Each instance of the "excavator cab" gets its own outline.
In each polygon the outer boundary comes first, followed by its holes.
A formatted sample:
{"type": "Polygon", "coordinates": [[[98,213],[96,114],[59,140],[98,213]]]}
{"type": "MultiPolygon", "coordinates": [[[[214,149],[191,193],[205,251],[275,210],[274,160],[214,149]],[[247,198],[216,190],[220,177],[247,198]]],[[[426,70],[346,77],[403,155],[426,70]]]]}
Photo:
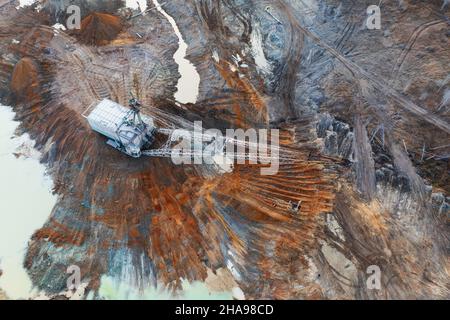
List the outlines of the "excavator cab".
{"type": "Polygon", "coordinates": [[[153,143],[155,129],[152,118],[140,115],[140,108],[141,104],[133,97],[129,102],[129,108],[126,108],[110,100],[106,99],[97,104],[90,114],[86,117],[92,129],[104,135],[109,138],[107,144],[132,157],[139,158],[142,154],[142,150],[153,143]]]}

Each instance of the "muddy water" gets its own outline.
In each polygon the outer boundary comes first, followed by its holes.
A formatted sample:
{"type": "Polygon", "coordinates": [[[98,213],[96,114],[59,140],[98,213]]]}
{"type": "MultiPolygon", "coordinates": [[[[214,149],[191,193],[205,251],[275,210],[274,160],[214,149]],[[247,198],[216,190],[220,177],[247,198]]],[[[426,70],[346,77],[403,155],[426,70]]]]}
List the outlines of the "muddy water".
{"type": "Polygon", "coordinates": [[[126,7],[133,9],[140,9],[141,11],[145,11],[147,8],[147,1],[145,0],[126,0],[126,7]]]}
{"type": "Polygon", "coordinates": [[[267,60],[265,56],[262,41],[262,37],[260,32],[257,28],[252,32],[251,36],[252,52],[255,62],[259,70],[266,73],[270,73],[271,71],[271,66],[269,62],[267,60]]]}
{"type": "Polygon", "coordinates": [[[37,1],[35,0],[19,0],[19,7],[23,7],[31,5],[35,2],[37,1]]]}
{"type": "Polygon", "coordinates": [[[52,181],[45,173],[45,166],[38,162],[40,154],[33,148],[34,142],[26,135],[12,138],[19,123],[13,120],[14,114],[9,107],[0,105],[0,220],[0,268],[4,271],[0,279],[0,286],[11,299],[26,298],[31,295],[31,282],[23,266],[23,262],[26,246],[34,231],[42,226],[48,217],[56,201],[56,197],[51,193],[52,181]],[[13,155],[16,151],[25,155],[17,158],[13,155]]]}
{"type": "Polygon", "coordinates": [[[107,276],[103,276],[101,280],[101,286],[99,290],[99,294],[102,299],[113,300],[121,300],[125,299],[130,300],[161,300],[176,299],[199,300],[231,300],[234,296],[232,292],[222,291],[224,292],[211,292],[204,283],[197,281],[190,283],[187,281],[183,280],[182,285],[182,290],[178,291],[176,296],[169,290],[161,286],[157,288],[150,286],[142,290],[140,290],[124,282],[117,282],[117,280],[107,276]]]}
{"type": "Polygon", "coordinates": [[[190,61],[186,59],[187,49],[188,48],[174,19],[165,11],[157,0],[152,0],[154,5],[158,10],[169,22],[173,28],[178,40],[179,47],[174,55],[174,59],[179,67],[178,69],[181,77],[178,81],[177,87],[177,91],[174,96],[177,101],[181,103],[196,103],[199,91],[200,77],[194,65],[190,61]]]}

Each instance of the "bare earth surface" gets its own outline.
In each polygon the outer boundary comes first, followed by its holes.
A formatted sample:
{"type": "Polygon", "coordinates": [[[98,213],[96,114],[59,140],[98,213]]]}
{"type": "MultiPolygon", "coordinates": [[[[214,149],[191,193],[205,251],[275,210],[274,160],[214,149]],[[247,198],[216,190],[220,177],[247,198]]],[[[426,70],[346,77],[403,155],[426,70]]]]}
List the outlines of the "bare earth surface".
{"type": "Polygon", "coordinates": [[[16,10],[16,1],[0,1],[0,97],[3,104],[13,106],[21,130],[34,138],[54,181],[58,201],[45,224],[34,233],[26,251],[25,266],[34,286],[53,298],[66,290],[67,266],[79,265],[86,285],[85,294],[97,299],[104,275],[138,288],[162,286],[174,293],[181,289],[183,280],[204,282],[213,291],[224,291],[239,287],[247,299],[450,299],[449,228],[450,81],[449,8],[440,1],[387,1],[382,3],[382,30],[368,30],[365,26],[367,1],[222,0],[172,0],[163,9],[174,18],[188,46],[188,57],[201,77],[197,103],[182,105],[174,101],[179,69],[173,58],[179,42],[168,20],[157,9],[131,19],[120,1],[79,1],[83,20],[79,31],[57,31],[50,26],[65,19],[64,1],[42,1],[39,12],[32,6],[16,10]],[[105,138],[93,132],[81,114],[95,101],[105,97],[126,105],[132,91],[143,104],[143,113],[153,116],[160,126],[190,129],[194,120],[202,120],[204,128],[280,128],[280,147],[295,160],[281,165],[277,176],[261,176],[259,165],[237,165],[231,173],[221,174],[206,166],[176,166],[168,159],[144,158],[134,160],[105,145],[105,138]],[[376,265],[381,269],[381,290],[367,289],[367,267],[376,265]],[[292,207],[301,201],[301,207],[295,211],[292,207]]]}

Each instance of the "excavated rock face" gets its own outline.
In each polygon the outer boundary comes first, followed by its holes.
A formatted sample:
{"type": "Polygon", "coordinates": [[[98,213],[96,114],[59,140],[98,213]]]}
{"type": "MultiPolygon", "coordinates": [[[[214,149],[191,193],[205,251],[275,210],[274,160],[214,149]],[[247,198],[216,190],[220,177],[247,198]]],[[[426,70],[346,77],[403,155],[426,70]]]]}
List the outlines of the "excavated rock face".
{"type": "Polygon", "coordinates": [[[22,126],[35,140],[51,173],[59,199],[45,225],[34,233],[24,262],[35,286],[51,295],[65,291],[67,265],[78,265],[88,286],[85,294],[98,292],[101,276],[108,275],[142,289],[162,283],[175,291],[181,287],[181,279],[211,282],[211,270],[239,286],[247,298],[312,299],[448,298],[448,169],[449,113],[446,97],[449,59],[446,8],[441,2],[405,1],[383,4],[383,31],[365,29],[366,1],[348,4],[335,1],[173,1],[163,7],[176,21],[189,47],[188,58],[196,67],[201,79],[197,104],[181,105],[172,102],[179,75],[173,57],[179,43],[166,19],[157,10],[123,24],[116,15],[118,8],[99,1],[82,1],[84,19],[81,31],[75,36],[49,28],[65,11],[48,0],[39,14],[30,8],[17,11],[12,5],[1,6],[1,96],[13,105],[22,126]],[[237,165],[231,173],[219,174],[205,166],[177,166],[167,159],[131,159],[107,146],[104,138],[91,131],[81,114],[92,102],[105,97],[126,105],[131,90],[143,104],[143,113],[153,116],[159,125],[191,129],[193,120],[203,120],[204,127],[227,128],[280,128],[281,157],[289,155],[291,161],[281,164],[278,175],[261,176],[259,165],[237,165]],[[378,291],[367,288],[367,271],[372,265],[381,269],[381,286],[378,291]]]}

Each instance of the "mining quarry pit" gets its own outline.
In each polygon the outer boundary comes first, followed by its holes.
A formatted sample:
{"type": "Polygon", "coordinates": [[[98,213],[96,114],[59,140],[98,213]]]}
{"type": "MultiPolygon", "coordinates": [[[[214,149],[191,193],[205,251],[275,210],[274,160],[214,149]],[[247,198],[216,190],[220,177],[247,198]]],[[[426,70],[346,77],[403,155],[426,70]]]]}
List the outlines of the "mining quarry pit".
{"type": "MultiPolygon", "coordinates": [[[[392,1],[381,4],[381,31],[366,28],[368,1],[220,0],[173,0],[164,2],[146,1],[146,12],[124,6],[126,1],[42,0],[19,6],[19,1],[0,0],[0,103],[10,107],[18,124],[14,136],[28,135],[51,182],[55,202],[45,221],[30,234],[20,259],[34,293],[18,296],[2,287],[2,278],[8,279],[7,257],[0,251],[0,298],[98,299],[139,297],[187,297],[190,285],[199,285],[205,293],[199,297],[216,296],[238,299],[450,299],[449,253],[450,51],[449,6],[448,1],[392,1]],[[260,175],[262,164],[237,164],[227,173],[207,165],[176,165],[168,158],[147,157],[133,158],[107,145],[105,137],[93,130],[82,115],[88,106],[105,98],[127,107],[131,94],[141,102],[140,112],[153,118],[158,127],[191,130],[195,121],[202,121],[204,128],[278,129],[281,162],[276,175],[260,175]],[[59,28],[69,17],[66,9],[70,4],[81,7],[80,29],[59,28]],[[67,288],[68,267],[77,266],[81,272],[82,286],[73,292],[67,288]],[[199,91],[180,102],[181,79],[198,86],[199,91]],[[379,288],[368,287],[369,270],[374,266],[380,270],[379,288]]],[[[0,212],[3,224],[15,211],[0,212]]],[[[156,135],[156,146],[164,145],[164,136],[156,135]]],[[[18,160],[28,156],[19,150],[14,152],[18,160]]],[[[1,167],[2,178],[11,168],[1,167]]]]}

